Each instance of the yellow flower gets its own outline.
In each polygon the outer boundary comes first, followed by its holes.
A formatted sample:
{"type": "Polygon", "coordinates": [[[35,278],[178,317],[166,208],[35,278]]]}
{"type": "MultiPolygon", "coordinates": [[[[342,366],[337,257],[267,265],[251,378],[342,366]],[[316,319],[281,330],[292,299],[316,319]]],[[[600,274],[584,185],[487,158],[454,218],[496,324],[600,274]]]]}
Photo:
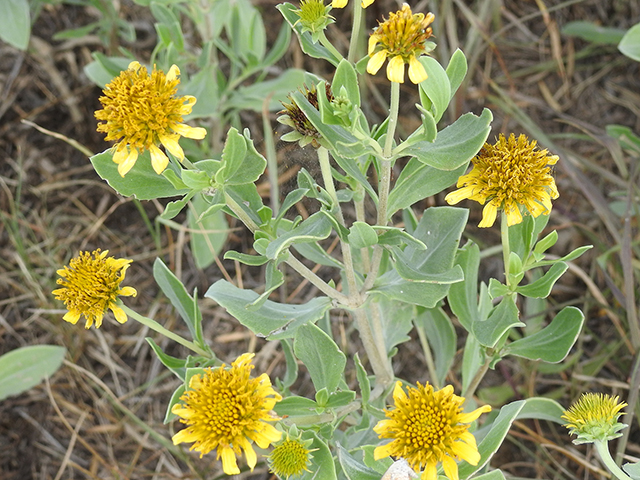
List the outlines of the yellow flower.
{"type": "Polygon", "coordinates": [[[170,162],[167,156],[159,147],[160,144],[180,161],[184,160],[184,152],[177,141],[182,136],[195,139],[203,139],[207,133],[204,128],[195,128],[182,123],[182,116],[190,113],[197,99],[192,96],[176,96],[180,72],[176,64],[171,67],[168,74],[154,68],[150,76],[145,68],[135,61],[130,63],[128,68],[106,86],[100,99],[103,109],[95,112],[95,117],[106,122],[98,124],[97,131],[106,133],[105,141],[115,141],[113,161],[118,164],[118,171],[123,177],[135,164],[139,154],[147,150],[150,152],[152,165],[157,174],[161,174],[170,162]]]}
{"type": "Polygon", "coordinates": [[[404,83],[404,65],[409,64],[409,78],[415,85],[429,78],[426,72],[419,60],[419,56],[427,53],[425,42],[432,35],[432,30],[429,26],[435,18],[432,13],[424,14],[413,14],[409,5],[404,4],[402,8],[395,13],[390,13],[389,18],[380,24],[369,38],[368,53],[370,58],[367,65],[367,72],[374,76],[388,58],[387,76],[390,81],[398,83],[404,83]]]}
{"type": "Polygon", "coordinates": [[[195,442],[189,449],[199,451],[201,456],[217,448],[217,459],[222,458],[223,469],[226,474],[231,475],[240,473],[236,460],[244,451],[248,465],[252,471],[258,461],[251,440],[264,449],[281,438],[282,433],[273,426],[268,423],[279,419],[269,412],[282,397],[272,388],[268,374],[263,374],[257,378],[250,378],[250,372],[254,367],[251,363],[254,354],[246,353],[237,358],[227,370],[224,365],[217,368],[209,368],[202,374],[193,375],[189,383],[189,388],[180,398],[181,403],[174,404],[172,410],[187,427],[172,437],[173,443],[195,442]]]}
{"type": "Polygon", "coordinates": [[[65,321],[76,324],[82,314],[86,321],[85,328],[89,329],[95,321],[96,329],[101,326],[103,317],[107,309],[111,309],[117,321],[124,324],[127,320],[127,316],[121,307],[116,303],[118,296],[134,296],[138,293],[131,287],[120,288],[120,284],[124,279],[126,271],[132,260],[107,257],[108,249],[103,252],[98,249],[91,252],[80,252],[78,256],[70,260],[69,265],[57,271],[60,278],[56,282],[63,287],[52,292],[57,300],[63,301],[68,311],[63,317],[65,321]]]}
{"type": "Polygon", "coordinates": [[[428,382],[424,386],[419,383],[414,387],[409,387],[406,394],[399,380],[395,385],[393,396],[395,407],[385,412],[387,418],[379,422],[373,429],[382,438],[393,439],[390,443],[376,448],[374,452],[375,460],[390,456],[403,457],[414,470],[425,468],[421,476],[421,480],[437,480],[437,464],[442,462],[445,475],[452,480],[458,480],[458,472],[457,459],[462,459],[473,465],[477,465],[480,459],[474,436],[468,431],[469,423],[474,421],[482,414],[490,411],[491,407],[487,405],[468,413],[462,413],[462,405],[466,399],[453,394],[453,387],[449,385],[436,392],[428,382]]]}
{"type": "Polygon", "coordinates": [[[302,440],[294,424],[286,435],[286,438],[276,445],[268,458],[271,472],[282,478],[288,478],[301,474],[305,471],[310,472],[307,467],[311,458],[311,452],[316,451],[307,448],[312,442],[312,440],[302,440]]]}
{"type": "Polygon", "coordinates": [[[523,222],[520,207],[524,207],[534,218],[542,214],[548,215],[552,208],[551,200],[559,197],[551,166],[556,164],[558,156],[548,154],[547,150],[538,150],[536,140],[529,142],[525,134],[521,134],[517,139],[512,133],[507,140],[501,133],[494,146],[486,143],[472,162],[474,167],[469,173],[460,177],[457,183],[459,190],[449,193],[444,199],[450,204],[456,204],[464,199],[474,200],[484,205],[482,220],[478,227],[489,227],[494,224],[498,210],[503,209],[509,227],[523,222]]]}
{"type": "MultiPolygon", "coordinates": [[[[348,0],[333,0],[331,6],[334,8],[343,8],[348,4],[348,0]]],[[[362,8],[366,8],[372,4],[376,0],[362,0],[361,3],[362,8]]]]}
{"type": "Polygon", "coordinates": [[[628,405],[624,402],[618,403],[619,398],[608,395],[591,393],[586,393],[563,414],[562,418],[569,422],[564,426],[569,429],[571,434],[577,436],[573,443],[578,444],[599,441],[608,441],[623,435],[618,432],[628,426],[618,422],[619,417],[624,413],[619,411],[628,405]]]}

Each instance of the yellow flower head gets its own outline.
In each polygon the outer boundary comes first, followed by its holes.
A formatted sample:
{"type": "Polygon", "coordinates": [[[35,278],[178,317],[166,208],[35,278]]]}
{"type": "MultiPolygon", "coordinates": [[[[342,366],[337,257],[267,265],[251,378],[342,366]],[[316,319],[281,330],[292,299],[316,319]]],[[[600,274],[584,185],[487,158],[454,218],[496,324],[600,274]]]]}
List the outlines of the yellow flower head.
{"type": "Polygon", "coordinates": [[[415,85],[429,78],[419,59],[420,55],[427,53],[425,43],[432,33],[432,28],[429,26],[435,18],[432,13],[424,14],[413,14],[408,4],[404,4],[402,8],[395,13],[390,13],[389,18],[380,24],[369,38],[368,53],[370,58],[367,65],[367,72],[374,76],[388,58],[387,76],[390,81],[398,83],[404,83],[404,65],[409,64],[409,78],[415,85]]]}
{"type": "Polygon", "coordinates": [[[605,442],[621,436],[620,431],[628,426],[618,422],[619,416],[625,413],[619,411],[627,405],[623,402],[619,403],[619,398],[608,395],[591,393],[586,393],[561,416],[568,422],[565,427],[569,429],[571,435],[578,435],[573,444],[591,443],[597,440],[605,442]]]}
{"type": "Polygon", "coordinates": [[[300,24],[302,27],[302,32],[311,32],[312,35],[319,35],[319,33],[326,29],[328,25],[334,23],[335,19],[329,13],[332,7],[324,5],[324,0],[300,0],[300,8],[294,11],[299,17],[300,24]]]}
{"type": "Polygon", "coordinates": [[[134,296],[138,293],[131,287],[119,287],[132,260],[107,257],[108,249],[103,252],[98,249],[91,252],[80,252],[78,256],[70,260],[69,265],[57,271],[60,278],[56,282],[63,287],[52,292],[57,300],[63,301],[68,311],[63,317],[65,321],[76,324],[82,314],[86,321],[85,328],[89,329],[95,321],[96,329],[101,326],[104,315],[109,308],[119,323],[127,322],[127,316],[123,310],[117,303],[118,296],[134,296]]]}
{"type": "Polygon", "coordinates": [[[118,164],[118,171],[123,177],[135,164],[139,154],[147,150],[150,152],[152,165],[157,174],[161,174],[170,162],[167,156],[159,147],[160,144],[180,161],[184,160],[184,152],[177,141],[182,136],[195,139],[203,139],[207,133],[204,128],[194,128],[182,123],[182,116],[190,113],[197,99],[192,96],[176,96],[180,72],[176,64],[171,67],[168,74],[154,68],[150,76],[145,68],[135,61],[130,63],[128,68],[106,86],[100,99],[103,109],[95,112],[95,117],[107,123],[99,123],[97,130],[106,133],[105,141],[115,141],[113,161],[118,164]]]}
{"type": "Polygon", "coordinates": [[[399,380],[395,386],[393,396],[395,407],[385,412],[387,418],[379,422],[373,429],[382,438],[389,438],[391,442],[375,449],[373,457],[377,460],[388,456],[403,457],[414,470],[425,468],[421,476],[421,480],[437,480],[437,464],[442,462],[445,475],[452,480],[458,480],[458,472],[457,459],[462,459],[473,465],[477,465],[480,459],[474,436],[468,431],[469,423],[474,421],[482,414],[490,411],[491,407],[487,405],[468,413],[462,413],[462,405],[465,399],[454,394],[453,387],[449,385],[436,392],[428,382],[424,386],[419,383],[414,387],[409,387],[406,394],[399,380]]]}
{"type": "Polygon", "coordinates": [[[290,477],[300,475],[305,471],[310,472],[307,467],[312,457],[311,452],[316,451],[307,448],[312,442],[312,440],[302,440],[294,425],[282,441],[275,445],[273,450],[269,456],[268,460],[270,467],[270,471],[279,477],[289,479],[290,477]]]}
{"type": "MultiPolygon", "coordinates": [[[[282,115],[276,119],[280,123],[291,127],[295,130],[286,134],[280,138],[284,141],[293,142],[297,141],[301,147],[311,144],[318,149],[321,145],[322,136],[308,119],[306,115],[289,95],[288,97],[291,103],[283,103],[285,109],[277,113],[282,115]]],[[[310,88],[305,86],[302,92],[313,107],[319,109],[318,93],[315,85],[310,88]]],[[[328,101],[331,103],[334,99],[329,83],[325,83],[325,90],[328,101]]]]}
{"type": "Polygon", "coordinates": [[[525,134],[521,134],[517,139],[512,133],[507,140],[501,133],[494,146],[486,142],[476,157],[472,159],[473,169],[467,174],[460,177],[457,183],[459,190],[449,193],[444,199],[450,204],[456,204],[464,199],[474,200],[484,205],[482,220],[478,227],[491,227],[494,223],[499,209],[503,209],[509,227],[523,222],[520,207],[524,207],[534,218],[542,214],[548,215],[552,208],[552,199],[559,198],[551,166],[556,164],[558,156],[548,154],[547,150],[537,150],[535,140],[529,142],[525,134]]]}
{"type": "Polygon", "coordinates": [[[193,375],[189,383],[189,388],[180,398],[181,403],[174,404],[172,410],[187,427],[172,437],[173,443],[195,442],[189,449],[199,451],[201,456],[217,448],[217,459],[222,458],[223,471],[229,475],[240,474],[236,459],[244,452],[248,465],[252,471],[257,462],[257,456],[251,442],[255,442],[260,448],[264,449],[281,438],[282,433],[269,423],[279,418],[269,413],[282,398],[272,387],[268,374],[263,374],[257,378],[250,378],[250,372],[254,367],[251,363],[254,354],[246,353],[237,358],[227,370],[224,365],[217,368],[209,368],[202,374],[193,375]]]}

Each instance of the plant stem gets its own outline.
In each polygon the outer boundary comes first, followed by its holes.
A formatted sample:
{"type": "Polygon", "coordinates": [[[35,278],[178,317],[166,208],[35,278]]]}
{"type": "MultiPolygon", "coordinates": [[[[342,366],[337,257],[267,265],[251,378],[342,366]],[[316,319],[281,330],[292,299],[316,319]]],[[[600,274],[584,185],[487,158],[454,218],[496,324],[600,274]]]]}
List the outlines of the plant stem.
{"type": "Polygon", "coordinates": [[[437,390],[441,388],[437,374],[435,363],[433,357],[424,329],[416,323],[414,319],[414,326],[418,334],[420,343],[422,347],[425,357],[426,362],[430,377],[430,382],[437,390]]]}
{"type": "Polygon", "coordinates": [[[203,349],[193,342],[189,341],[178,335],[170,331],[151,318],[146,317],[131,309],[125,305],[122,305],[122,308],[128,316],[132,317],[133,319],[170,339],[188,348],[194,352],[206,358],[213,358],[211,353],[203,349]]]}
{"type": "MultiPolygon", "coordinates": [[[[362,222],[366,222],[366,218],[364,204],[364,194],[365,196],[364,187],[359,183],[357,184],[355,194],[358,199],[354,201],[354,205],[356,214],[356,220],[362,222]]],[[[370,267],[369,249],[365,247],[360,249],[361,258],[363,270],[365,272],[369,271],[370,267]]]]}
{"type": "Polygon", "coordinates": [[[242,208],[225,190],[225,200],[228,206],[233,212],[245,225],[252,233],[259,229],[259,225],[256,224],[253,220],[242,208]]]}
{"type": "MultiPolygon", "coordinates": [[[[335,212],[339,224],[344,227],[346,226],[335,188],[330,163],[328,150],[321,146],[317,150],[320,165],[325,188],[333,202],[332,210],[335,212]]],[[[349,295],[352,304],[360,305],[360,293],[357,285],[354,266],[350,246],[347,242],[344,242],[340,237],[340,242],[345,268],[345,273],[347,280],[349,291],[349,295]]]]}
{"type": "Polygon", "coordinates": [[[486,357],[485,362],[482,366],[477,372],[465,391],[463,391],[461,396],[465,398],[469,398],[473,396],[477,388],[489,369],[490,366],[493,359],[491,355],[486,357]]]}
{"type": "MultiPolygon", "coordinates": [[[[632,369],[631,375],[631,379],[629,383],[629,394],[627,400],[627,406],[624,411],[630,416],[627,418],[633,418],[635,412],[637,407],[640,385],[640,353],[637,353],[632,369]]],[[[620,438],[617,443],[616,458],[616,464],[621,464],[623,455],[629,438],[630,428],[624,429],[620,438]]]]}
{"type": "Polygon", "coordinates": [[[295,257],[291,253],[285,262],[297,272],[329,297],[346,306],[350,306],[350,298],[340,292],[326,283],[295,257]]]}
{"type": "Polygon", "coordinates": [[[358,49],[361,42],[363,9],[360,0],[353,0],[352,4],[353,6],[353,20],[351,36],[348,57],[347,57],[350,62],[355,63],[355,60],[358,53],[358,49]]]}
{"type": "Polygon", "coordinates": [[[594,444],[599,455],[602,461],[612,474],[620,480],[632,480],[614,461],[609,451],[608,446],[608,442],[600,440],[595,440],[594,444]]]}
{"type": "Polygon", "coordinates": [[[321,32],[319,37],[319,41],[321,45],[325,47],[338,61],[342,60],[344,58],[342,55],[333,45],[326,37],[326,35],[322,32],[321,32]]]}
{"type": "Polygon", "coordinates": [[[511,283],[510,278],[510,251],[509,234],[507,222],[507,217],[504,213],[501,218],[501,233],[503,256],[505,275],[505,283],[509,288],[511,283]]]}
{"type": "MultiPolygon", "coordinates": [[[[390,101],[390,110],[384,148],[383,153],[383,157],[380,161],[380,175],[378,189],[378,201],[377,224],[383,226],[388,225],[388,214],[387,209],[391,178],[392,161],[389,159],[392,153],[393,141],[397,124],[399,106],[400,84],[396,82],[391,82],[390,101]]],[[[371,266],[364,285],[362,291],[365,292],[371,288],[377,277],[379,270],[382,257],[382,247],[376,243],[373,252],[371,266]]]]}
{"type": "MultiPolygon", "coordinates": [[[[381,339],[380,335],[374,335],[375,327],[373,331],[371,325],[365,311],[366,306],[353,310],[354,317],[359,334],[375,376],[377,385],[381,385],[382,391],[393,381],[394,375],[386,354],[386,349],[384,343],[384,339],[381,339]]],[[[372,313],[378,307],[373,301],[368,307],[372,313]]],[[[380,323],[378,314],[377,324],[380,323]]],[[[375,317],[372,321],[376,322],[375,317]]]]}

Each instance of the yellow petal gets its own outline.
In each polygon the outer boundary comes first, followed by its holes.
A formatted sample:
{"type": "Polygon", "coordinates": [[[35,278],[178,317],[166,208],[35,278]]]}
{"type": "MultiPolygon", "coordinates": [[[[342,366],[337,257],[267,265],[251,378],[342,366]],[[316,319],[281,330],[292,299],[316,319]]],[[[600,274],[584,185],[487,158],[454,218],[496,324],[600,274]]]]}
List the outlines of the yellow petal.
{"type": "Polygon", "coordinates": [[[381,50],[370,57],[370,58],[367,64],[367,72],[372,75],[376,74],[384,63],[387,57],[387,50],[381,50]]]}
{"type": "Polygon", "coordinates": [[[422,64],[415,55],[410,57],[408,73],[410,79],[413,84],[418,84],[427,79],[428,77],[427,73],[422,64]]]}
{"type": "Polygon", "coordinates": [[[393,394],[393,398],[396,403],[404,401],[406,401],[408,397],[407,396],[402,387],[402,382],[400,381],[396,381],[394,388],[393,394]]]}
{"type": "Polygon", "coordinates": [[[128,70],[131,70],[136,71],[141,68],[141,64],[137,61],[132,61],[128,66],[128,70]]]}
{"type": "Polygon", "coordinates": [[[240,356],[233,362],[232,361],[232,366],[239,367],[241,367],[251,362],[255,355],[255,353],[245,353],[240,356]]]}
{"type": "Polygon", "coordinates": [[[282,436],[282,432],[278,430],[273,426],[269,424],[264,424],[263,430],[259,432],[253,432],[252,437],[255,442],[260,448],[264,449],[268,448],[271,443],[274,443],[280,440],[282,436]]]}
{"type": "Polygon", "coordinates": [[[401,56],[395,56],[388,61],[387,68],[387,77],[391,82],[400,83],[404,83],[404,61],[401,56]]]}
{"type": "Polygon", "coordinates": [[[247,464],[252,472],[257,462],[257,456],[255,451],[250,443],[246,439],[242,438],[241,447],[244,451],[246,458],[247,464]]]}
{"type": "Polygon", "coordinates": [[[437,480],[437,462],[433,461],[432,462],[428,462],[421,476],[421,480],[437,480]]]}
{"type": "Polygon", "coordinates": [[[114,304],[109,307],[112,311],[116,320],[121,324],[125,324],[128,319],[127,315],[126,314],[122,308],[114,304]]]}
{"type": "Polygon", "coordinates": [[[193,105],[197,102],[197,101],[196,97],[190,95],[186,95],[181,98],[187,103],[185,103],[180,106],[180,110],[179,111],[180,115],[187,115],[191,113],[193,105]]]}
{"type": "Polygon", "coordinates": [[[519,208],[515,200],[505,204],[505,209],[504,207],[505,214],[507,218],[507,226],[512,226],[521,223],[523,219],[519,208]]]}
{"type": "Polygon", "coordinates": [[[348,1],[349,0],[333,0],[332,3],[332,8],[343,8],[347,5],[348,1]]]}
{"type": "Polygon", "coordinates": [[[491,405],[485,405],[478,408],[471,412],[467,413],[461,414],[459,418],[459,423],[469,423],[477,419],[481,414],[491,412],[491,405]]]}
{"type": "Polygon", "coordinates": [[[472,465],[477,465],[481,458],[476,446],[472,446],[466,443],[462,442],[455,442],[453,448],[455,454],[472,465]]]}
{"type": "MultiPolygon", "coordinates": [[[[367,54],[371,57],[374,51],[376,46],[380,39],[380,36],[375,34],[371,34],[369,38],[368,43],[368,50],[367,54]]],[[[386,59],[386,55],[385,53],[385,57],[386,59]]]]}
{"type": "Polygon", "coordinates": [[[69,311],[63,316],[63,320],[75,325],[78,321],[81,315],[81,313],[76,311],[69,311]]]}
{"type": "Polygon", "coordinates": [[[476,188],[468,186],[452,192],[446,195],[445,200],[449,205],[454,205],[465,199],[467,199],[471,197],[475,189],[476,188]]]}
{"type": "Polygon", "coordinates": [[[180,146],[178,142],[180,135],[176,134],[170,135],[163,135],[159,136],[160,141],[162,144],[170,153],[181,161],[184,160],[184,151],[180,146]]]}
{"type": "Polygon", "coordinates": [[[454,459],[446,455],[442,458],[442,462],[445,475],[451,480],[459,480],[458,471],[458,466],[454,459]]]}
{"type": "Polygon", "coordinates": [[[193,127],[183,124],[178,124],[172,127],[173,131],[181,136],[188,138],[197,139],[204,139],[207,133],[206,129],[199,127],[193,127]]]}
{"type": "Polygon", "coordinates": [[[223,465],[223,471],[228,475],[236,475],[241,473],[237,465],[236,457],[233,451],[230,447],[219,447],[219,456],[221,457],[223,465]]]}
{"type": "Polygon", "coordinates": [[[123,296],[137,296],[137,292],[135,288],[129,286],[125,286],[119,290],[118,295],[123,296]]]}
{"type": "Polygon", "coordinates": [[[176,78],[180,75],[180,71],[178,66],[174,64],[170,67],[169,71],[166,76],[167,83],[168,82],[173,82],[171,81],[178,79],[176,78]]]}
{"type": "Polygon", "coordinates": [[[169,160],[165,153],[156,146],[152,144],[149,149],[151,157],[151,163],[154,169],[157,174],[161,174],[166,168],[169,162],[169,160]]]}
{"type": "Polygon", "coordinates": [[[392,446],[393,442],[388,443],[388,444],[376,447],[374,451],[374,460],[379,460],[383,458],[385,458],[393,454],[393,448],[392,446]]]}
{"type": "Polygon", "coordinates": [[[200,435],[193,432],[188,428],[186,428],[173,435],[172,440],[174,445],[178,445],[180,443],[189,443],[194,442],[200,438],[200,435]]]}
{"type": "Polygon", "coordinates": [[[362,0],[361,4],[362,8],[366,8],[372,4],[375,0],[362,0]]]}
{"type": "Polygon", "coordinates": [[[491,227],[495,222],[497,215],[498,206],[496,205],[494,201],[490,201],[490,202],[486,204],[483,210],[483,216],[481,221],[478,225],[479,227],[484,228],[491,227]]]}
{"type": "Polygon", "coordinates": [[[115,163],[120,164],[124,162],[128,155],[128,148],[126,142],[120,142],[114,146],[114,153],[112,159],[115,163]]]}
{"type": "Polygon", "coordinates": [[[122,178],[131,170],[135,164],[137,160],[138,156],[138,152],[136,149],[132,148],[129,152],[127,156],[122,163],[119,163],[118,168],[118,172],[122,178]]]}

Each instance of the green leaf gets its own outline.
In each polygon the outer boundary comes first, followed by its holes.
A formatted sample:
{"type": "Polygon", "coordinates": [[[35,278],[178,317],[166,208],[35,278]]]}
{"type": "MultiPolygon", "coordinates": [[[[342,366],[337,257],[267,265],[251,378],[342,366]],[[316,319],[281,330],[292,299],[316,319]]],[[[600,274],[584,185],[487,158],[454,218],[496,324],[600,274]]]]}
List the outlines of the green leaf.
{"type": "Polygon", "coordinates": [[[33,345],[19,348],[8,352],[0,356],[0,400],[22,393],[37,385],[45,378],[56,372],[63,362],[66,351],[64,347],[49,345],[33,345]]]}
{"type": "Polygon", "coordinates": [[[354,364],[356,368],[356,378],[358,382],[361,394],[362,402],[363,405],[367,405],[369,401],[371,390],[371,386],[369,378],[367,373],[359,358],[358,352],[356,352],[353,358],[354,364]]]}
{"type": "Polygon", "coordinates": [[[287,22],[297,35],[302,51],[313,58],[324,59],[337,66],[342,58],[337,58],[327,49],[318,43],[314,43],[309,32],[303,33],[299,17],[295,12],[296,8],[294,5],[285,2],[276,6],[287,22]]]}
{"type": "Polygon", "coordinates": [[[504,354],[514,355],[534,360],[540,360],[551,363],[557,363],[564,360],[575,343],[584,323],[584,314],[577,308],[569,306],[560,311],[548,326],[534,334],[515,341],[507,345],[504,350],[504,354]]]}
{"type": "Polygon", "coordinates": [[[166,27],[171,42],[176,47],[178,51],[184,51],[184,40],[179,19],[168,7],[157,2],[152,2],[150,5],[150,9],[152,14],[160,23],[166,27]]]}
{"type": "Polygon", "coordinates": [[[364,222],[356,221],[349,230],[348,241],[352,248],[357,249],[366,248],[374,245],[378,243],[378,236],[373,227],[364,222]]]}
{"type": "Polygon", "coordinates": [[[222,155],[222,166],[216,174],[215,179],[218,184],[227,186],[230,185],[242,185],[254,183],[263,173],[266,167],[266,160],[262,155],[257,152],[249,135],[249,131],[245,130],[244,135],[240,135],[236,129],[231,127],[228,132],[222,155]]]}
{"type": "Polygon", "coordinates": [[[474,480],[505,480],[505,477],[502,471],[498,469],[499,470],[493,470],[486,473],[474,476],[474,480]]]}
{"type": "Polygon", "coordinates": [[[409,281],[433,283],[454,283],[463,280],[463,274],[460,267],[454,265],[455,254],[468,217],[468,210],[455,207],[432,207],[427,209],[413,234],[415,238],[423,243],[427,247],[426,251],[409,246],[403,250],[393,248],[396,261],[396,268],[401,277],[409,281]]]}
{"type": "Polygon", "coordinates": [[[274,291],[284,283],[284,274],[278,270],[276,262],[268,262],[265,272],[265,281],[264,292],[254,300],[251,304],[247,306],[247,310],[254,311],[261,307],[271,294],[274,291]]]}
{"type": "Polygon", "coordinates": [[[437,384],[442,387],[445,383],[445,378],[453,363],[457,349],[457,336],[451,320],[441,308],[436,308],[432,309],[418,309],[414,322],[417,328],[422,328],[430,345],[433,353],[437,376],[437,384]]]}
{"type": "Polygon", "coordinates": [[[380,244],[396,246],[402,245],[406,245],[419,250],[426,250],[427,246],[421,241],[417,239],[407,232],[396,227],[384,226],[385,227],[376,225],[374,229],[386,231],[378,237],[378,243],[380,244]]]}
{"type": "Polygon", "coordinates": [[[169,402],[167,406],[163,423],[167,424],[174,420],[177,416],[176,414],[172,413],[172,409],[175,404],[179,403],[181,396],[185,393],[186,389],[185,384],[180,384],[173,393],[169,402]]]}
{"type": "Polygon", "coordinates": [[[186,289],[182,283],[164,263],[161,259],[156,258],[153,267],[153,273],[155,281],[161,289],[164,295],[168,298],[183,320],[185,321],[193,339],[203,345],[203,338],[201,325],[202,317],[197,303],[197,299],[194,293],[193,297],[187,293],[186,289]]]}
{"type": "Polygon", "coordinates": [[[376,471],[368,467],[353,456],[343,447],[338,442],[337,447],[337,457],[343,472],[348,480],[380,480],[380,474],[376,471]]]}
{"type": "Polygon", "coordinates": [[[119,75],[122,71],[126,70],[133,59],[132,58],[118,57],[109,57],[99,52],[94,52],[91,56],[96,60],[84,67],[84,71],[88,77],[99,87],[104,88],[107,84],[111,82],[113,78],[119,75]]]}
{"type": "Polygon", "coordinates": [[[413,156],[425,164],[441,170],[455,170],[469,162],[478,152],[484,144],[490,131],[490,123],[493,117],[491,111],[485,108],[480,117],[470,113],[465,114],[458,118],[455,122],[439,132],[434,142],[420,141],[402,150],[402,155],[413,156]]]}
{"type": "Polygon", "coordinates": [[[506,332],[510,329],[516,327],[523,327],[526,325],[519,320],[519,313],[514,301],[513,295],[503,297],[501,302],[497,305],[485,321],[475,322],[472,326],[473,333],[482,346],[493,348],[506,332]]]}
{"type": "Polygon", "coordinates": [[[446,69],[446,73],[449,78],[451,89],[451,99],[453,97],[467,74],[467,61],[465,55],[460,49],[456,49],[452,56],[446,69]]]}
{"type": "Polygon", "coordinates": [[[561,29],[561,33],[565,35],[577,37],[594,44],[617,45],[623,38],[625,31],[622,29],[602,26],[588,21],[572,21],[565,24],[561,29]]]}
{"type": "Polygon", "coordinates": [[[461,372],[462,376],[462,391],[466,391],[471,382],[485,361],[486,355],[484,349],[473,335],[468,335],[466,339],[463,351],[463,356],[461,372]]]}
{"type": "Polygon", "coordinates": [[[264,67],[269,67],[275,64],[286,52],[290,46],[291,32],[289,25],[283,23],[280,29],[278,36],[271,49],[263,60],[262,65],[264,67]]]}
{"type": "Polygon", "coordinates": [[[292,341],[289,339],[282,339],[281,343],[281,347],[285,357],[286,369],[283,377],[278,384],[281,390],[286,392],[291,385],[297,380],[299,371],[298,367],[298,363],[293,351],[292,341]]]}
{"type": "Polygon", "coordinates": [[[288,232],[280,236],[269,244],[266,251],[266,256],[270,259],[276,259],[285,250],[295,243],[312,243],[327,238],[331,233],[332,229],[332,225],[329,219],[323,213],[319,212],[312,215],[288,232]]]}
{"type": "Polygon", "coordinates": [[[218,210],[211,213],[204,214],[210,206],[201,195],[197,195],[192,199],[191,206],[187,213],[188,225],[191,230],[190,245],[197,269],[203,269],[212,264],[226,242],[229,230],[225,214],[222,210],[218,210]]]}
{"type": "Polygon", "coordinates": [[[568,264],[564,262],[558,261],[540,278],[532,283],[524,286],[517,286],[516,291],[524,296],[536,298],[544,298],[548,297],[557,280],[561,277],[568,268],[568,264]]]}
{"type": "Polygon", "coordinates": [[[212,299],[224,308],[243,325],[253,331],[256,335],[273,339],[292,338],[298,328],[302,325],[315,322],[324,316],[325,312],[331,307],[331,299],[324,297],[317,297],[305,304],[282,304],[268,300],[256,310],[249,310],[249,306],[260,296],[256,293],[250,290],[241,289],[224,280],[219,280],[210,287],[204,296],[212,299]]]}
{"type": "Polygon", "coordinates": [[[360,91],[358,83],[356,70],[351,63],[345,59],[342,59],[338,65],[331,84],[332,90],[335,94],[339,93],[343,86],[347,92],[347,96],[352,103],[353,104],[359,107],[361,102],[360,97],[360,91]]]}
{"type": "Polygon", "coordinates": [[[334,152],[332,152],[332,156],[336,162],[347,174],[349,176],[363,186],[365,190],[377,205],[378,197],[366,176],[362,173],[358,164],[358,159],[345,158],[338,155],[334,152]]]}
{"type": "Polygon", "coordinates": [[[513,423],[524,406],[526,401],[517,401],[502,407],[498,415],[490,425],[483,425],[481,431],[474,432],[477,438],[482,432],[485,436],[478,444],[478,450],[481,456],[480,460],[476,466],[471,465],[464,461],[459,464],[459,479],[464,480],[470,477],[476,472],[481,471],[502,444],[513,423]]]}
{"type": "Polygon", "coordinates": [[[186,189],[175,189],[171,183],[162,175],[158,175],[151,166],[150,153],[146,151],[138,157],[135,166],[122,178],[117,170],[118,165],[112,160],[112,154],[110,149],[99,154],[93,155],[90,159],[98,175],[120,194],[127,197],[133,196],[140,200],[148,200],[176,196],[182,196],[190,191],[186,189]]]}
{"type": "Polygon", "coordinates": [[[454,170],[441,170],[422,163],[421,161],[414,157],[407,164],[402,171],[389,195],[388,204],[388,209],[389,217],[399,210],[406,208],[426,198],[434,195],[455,184],[460,176],[464,174],[467,167],[466,163],[454,170]]]}
{"type": "Polygon", "coordinates": [[[438,122],[447,108],[451,97],[451,86],[449,78],[445,70],[435,58],[428,56],[421,56],[419,59],[428,74],[428,78],[419,84],[420,94],[422,105],[433,114],[435,121],[438,122]],[[423,96],[427,97],[428,101],[423,100],[423,96]]]}
{"type": "Polygon", "coordinates": [[[551,421],[560,424],[566,424],[565,420],[561,418],[565,411],[564,407],[554,400],[546,397],[532,397],[527,399],[525,404],[517,415],[517,420],[532,419],[551,421]]]}
{"type": "Polygon", "coordinates": [[[637,463],[627,463],[623,465],[622,464],[622,469],[634,480],[640,480],[640,462],[635,462],[637,463]]]}
{"type": "Polygon", "coordinates": [[[149,344],[159,360],[166,367],[180,379],[184,382],[186,374],[186,360],[174,357],[164,353],[162,349],[158,346],[152,338],[146,337],[145,339],[149,344]]]}
{"type": "Polygon", "coordinates": [[[333,455],[326,442],[322,439],[313,431],[307,430],[303,436],[313,437],[313,441],[309,448],[313,451],[311,460],[311,464],[309,468],[310,472],[305,472],[299,480],[334,480],[338,479],[333,455]]]}
{"type": "Polygon", "coordinates": [[[187,94],[196,97],[197,101],[193,107],[192,112],[184,117],[186,119],[192,119],[208,117],[219,118],[222,112],[219,111],[221,94],[218,83],[215,79],[219,71],[219,66],[214,63],[211,63],[204,66],[196,73],[190,77],[188,81],[180,84],[179,93],[184,95],[187,94]]]}
{"type": "Polygon", "coordinates": [[[258,255],[251,255],[229,250],[224,253],[224,259],[236,260],[246,265],[255,266],[260,266],[265,264],[270,260],[264,256],[258,255]]]}
{"type": "Polygon", "coordinates": [[[309,323],[298,328],[295,334],[294,345],[294,351],[298,359],[307,367],[316,391],[326,388],[331,393],[335,392],[343,376],[346,361],[346,357],[336,344],[332,338],[316,325],[309,323]]]}
{"type": "Polygon", "coordinates": [[[315,414],[315,411],[318,407],[317,403],[313,400],[305,397],[293,396],[289,396],[277,403],[274,408],[277,415],[290,417],[301,416],[307,416],[315,414]]]}
{"type": "Polygon", "coordinates": [[[2,2],[2,13],[0,16],[0,39],[8,43],[19,50],[26,51],[29,41],[31,30],[31,24],[29,8],[29,2],[26,0],[6,0],[2,2]]]}
{"type": "Polygon", "coordinates": [[[292,69],[286,70],[273,79],[252,83],[238,88],[231,92],[229,98],[225,103],[226,108],[237,110],[251,110],[255,112],[262,112],[266,104],[269,111],[276,111],[282,109],[282,102],[287,100],[287,96],[291,91],[301,87],[306,83],[309,84],[317,82],[317,78],[301,69],[292,69]]]}
{"type": "Polygon", "coordinates": [[[305,188],[298,188],[288,193],[286,197],[281,206],[275,221],[279,222],[287,212],[288,210],[305,197],[309,190],[305,188]]]}
{"type": "Polygon", "coordinates": [[[448,295],[448,300],[450,308],[461,324],[468,332],[472,332],[472,325],[476,322],[481,321],[486,319],[479,317],[478,306],[478,284],[477,280],[480,258],[480,254],[478,245],[472,242],[468,242],[465,246],[458,250],[455,261],[455,263],[461,267],[464,273],[464,280],[451,285],[448,295]]]}

